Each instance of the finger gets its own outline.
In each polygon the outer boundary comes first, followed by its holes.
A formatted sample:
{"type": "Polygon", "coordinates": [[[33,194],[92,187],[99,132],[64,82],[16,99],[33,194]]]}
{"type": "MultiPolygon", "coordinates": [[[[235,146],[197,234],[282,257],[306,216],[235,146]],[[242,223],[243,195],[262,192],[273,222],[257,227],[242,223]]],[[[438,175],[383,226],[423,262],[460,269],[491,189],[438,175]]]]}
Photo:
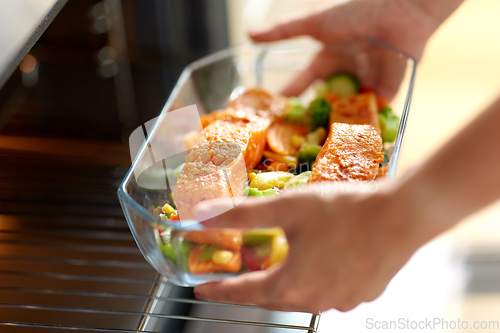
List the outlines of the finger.
{"type": "Polygon", "coordinates": [[[247,273],[236,277],[228,278],[220,282],[208,283],[195,287],[194,292],[197,298],[209,299],[213,301],[234,303],[239,304],[249,304],[262,305],[268,303],[272,296],[270,292],[275,281],[275,276],[278,271],[271,269],[247,273]]]}
{"type": "Polygon", "coordinates": [[[249,32],[249,36],[256,42],[271,42],[303,35],[314,35],[316,31],[318,22],[317,15],[307,15],[309,16],[304,16],[288,19],[269,28],[263,29],[254,29],[249,32]]]}
{"type": "Polygon", "coordinates": [[[197,205],[195,213],[195,219],[199,221],[205,220],[204,224],[213,227],[221,227],[244,228],[260,226],[283,226],[286,220],[279,217],[280,208],[283,204],[283,198],[267,198],[266,200],[256,199],[247,199],[239,205],[217,216],[216,212],[224,211],[228,204],[228,200],[220,199],[203,202],[197,205]],[[213,217],[207,220],[207,216],[213,217]]]}
{"type": "Polygon", "coordinates": [[[344,55],[331,52],[327,50],[321,50],[312,61],[307,68],[297,74],[291,81],[281,92],[282,95],[289,96],[298,96],[312,84],[316,80],[327,78],[329,75],[340,70],[347,71],[351,71],[355,70],[354,62],[352,57],[347,57],[344,55]]]}

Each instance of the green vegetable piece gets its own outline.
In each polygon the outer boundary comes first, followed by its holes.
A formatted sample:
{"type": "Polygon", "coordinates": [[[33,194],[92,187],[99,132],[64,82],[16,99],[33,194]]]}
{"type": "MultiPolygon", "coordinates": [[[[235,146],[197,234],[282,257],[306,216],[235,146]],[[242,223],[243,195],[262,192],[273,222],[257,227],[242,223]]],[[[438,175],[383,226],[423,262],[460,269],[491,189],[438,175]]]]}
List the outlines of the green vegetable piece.
{"type": "Polygon", "coordinates": [[[311,102],[308,111],[310,115],[311,119],[311,125],[314,130],[320,126],[328,127],[329,115],[331,107],[327,101],[323,98],[317,98],[311,102]]]}
{"type": "Polygon", "coordinates": [[[174,246],[170,243],[167,243],[160,246],[161,251],[164,257],[172,262],[176,265],[177,264],[177,260],[174,246]]]}
{"type": "Polygon", "coordinates": [[[349,73],[344,72],[340,72],[330,77],[326,80],[329,86],[329,90],[337,94],[341,97],[346,97],[358,93],[360,88],[360,83],[357,77],[349,73]]]}
{"type": "Polygon", "coordinates": [[[259,244],[265,241],[270,239],[275,236],[283,235],[283,231],[279,228],[263,228],[259,229],[248,229],[243,232],[243,241],[245,245],[249,245],[251,246],[259,244]]]}
{"type": "Polygon", "coordinates": [[[261,192],[263,196],[274,196],[279,195],[279,191],[275,188],[270,188],[272,189],[268,189],[264,190],[261,192]]]}
{"type": "Polygon", "coordinates": [[[285,188],[289,188],[306,184],[310,175],[311,175],[311,171],[305,171],[289,180],[286,184],[285,187],[285,188]]]}
{"type": "Polygon", "coordinates": [[[283,113],[283,118],[285,122],[291,123],[295,123],[304,124],[306,120],[307,111],[305,107],[303,106],[302,105],[299,99],[295,97],[291,97],[289,100],[290,108],[283,113]]]}
{"type": "Polygon", "coordinates": [[[211,245],[207,245],[206,247],[202,248],[202,252],[198,255],[197,260],[200,261],[204,262],[205,261],[211,261],[213,253],[222,248],[217,246],[211,245]]]}
{"type": "Polygon", "coordinates": [[[323,97],[329,92],[330,88],[328,83],[322,80],[316,80],[312,85],[313,90],[315,91],[316,95],[317,98],[322,97],[323,97]]]}
{"type": "Polygon", "coordinates": [[[272,249],[272,237],[271,237],[264,242],[260,244],[255,247],[255,252],[257,256],[262,257],[266,257],[270,256],[272,249]]]}
{"type": "Polygon", "coordinates": [[[305,143],[300,146],[297,158],[298,158],[298,168],[299,172],[311,170],[312,168],[312,164],[315,162],[316,158],[320,151],[322,147],[320,145],[305,143]]]}
{"type": "Polygon", "coordinates": [[[186,163],[183,163],[177,167],[173,170],[173,174],[176,179],[178,179],[185,164],[186,163]]]}
{"type": "Polygon", "coordinates": [[[189,273],[190,271],[188,261],[191,250],[195,247],[195,243],[185,240],[183,240],[179,242],[179,244],[180,260],[183,271],[189,273]]]}
{"type": "Polygon", "coordinates": [[[399,118],[393,114],[391,107],[385,107],[379,114],[379,119],[381,130],[381,134],[383,142],[392,142],[396,139],[399,128],[399,118]]]}
{"type": "Polygon", "coordinates": [[[313,144],[317,144],[319,145],[324,142],[327,137],[327,132],[325,128],[323,127],[318,127],[317,129],[309,133],[308,133],[306,138],[307,142],[313,144]]]}

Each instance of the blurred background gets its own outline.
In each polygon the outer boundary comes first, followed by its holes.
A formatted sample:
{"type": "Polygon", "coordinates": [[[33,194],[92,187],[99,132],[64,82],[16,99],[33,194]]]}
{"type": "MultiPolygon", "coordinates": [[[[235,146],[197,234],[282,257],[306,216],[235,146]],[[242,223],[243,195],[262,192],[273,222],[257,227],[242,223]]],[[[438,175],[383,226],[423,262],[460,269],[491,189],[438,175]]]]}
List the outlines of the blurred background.
{"type": "MultiPolygon", "coordinates": [[[[49,306],[108,308],[137,313],[114,321],[95,315],[91,325],[116,329],[136,329],[144,319],[141,313],[151,304],[148,296],[157,286],[158,276],[143,260],[130,236],[116,197],[116,188],[129,167],[128,135],[138,126],[158,115],[183,68],[196,59],[219,50],[246,42],[248,28],[268,25],[286,15],[305,12],[337,1],[297,0],[71,0],[64,7],[0,90],[0,322],[34,322],[48,325],[89,326],[85,318],[70,319],[49,306]],[[133,301],[114,302],[97,293],[144,295],[133,301]],[[36,310],[25,308],[36,303],[43,308],[36,310]]],[[[323,315],[318,332],[366,330],[365,319],[390,320],[405,317],[415,320],[438,317],[450,320],[500,320],[500,204],[496,204],[463,221],[460,225],[422,249],[397,276],[380,299],[346,314],[331,310],[323,315]]],[[[467,0],[431,38],[419,67],[401,163],[401,172],[421,162],[486,107],[500,92],[500,42],[498,38],[500,3],[496,0],[467,0]]],[[[50,8],[52,1],[22,0],[13,11],[1,10],[14,3],[9,0],[0,0],[0,68],[7,52],[15,31],[35,29],[38,23],[20,24],[25,13],[44,3],[50,8]]],[[[183,304],[169,307],[172,314],[190,312],[183,304]]],[[[24,332],[22,325],[2,326],[8,332],[24,332]]],[[[174,296],[192,298],[191,291],[179,288],[174,296]]],[[[176,321],[170,331],[181,330],[184,326],[176,321]]]]}

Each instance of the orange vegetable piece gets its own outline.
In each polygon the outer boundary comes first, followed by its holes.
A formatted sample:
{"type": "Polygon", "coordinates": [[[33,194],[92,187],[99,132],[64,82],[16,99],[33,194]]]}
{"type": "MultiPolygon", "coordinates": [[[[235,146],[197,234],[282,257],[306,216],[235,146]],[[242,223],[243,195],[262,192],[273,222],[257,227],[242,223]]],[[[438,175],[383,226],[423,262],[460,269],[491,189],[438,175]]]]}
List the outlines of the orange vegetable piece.
{"type": "Polygon", "coordinates": [[[225,248],[225,249],[238,250],[242,247],[243,241],[243,237],[242,230],[238,229],[208,229],[210,230],[196,231],[192,231],[188,232],[184,235],[184,239],[200,244],[205,244],[216,245],[225,248]]]}
{"type": "Polygon", "coordinates": [[[292,137],[296,135],[301,136],[307,136],[307,131],[305,127],[300,125],[283,123],[284,122],[275,122],[268,128],[266,137],[269,147],[276,153],[283,155],[295,155],[297,152],[297,148],[292,145],[292,137]]]}
{"type": "Polygon", "coordinates": [[[288,166],[285,163],[277,161],[275,161],[271,163],[271,164],[268,168],[269,171],[283,171],[287,172],[289,170],[288,166]]]}
{"type": "Polygon", "coordinates": [[[378,108],[379,111],[383,110],[387,105],[388,107],[389,101],[387,99],[381,96],[377,96],[377,100],[378,108]]]}
{"type": "Polygon", "coordinates": [[[210,260],[206,261],[199,261],[198,256],[203,252],[202,245],[197,245],[191,252],[188,259],[188,263],[189,269],[192,274],[205,274],[215,272],[219,272],[223,271],[228,272],[238,272],[241,268],[242,263],[241,256],[241,252],[231,250],[233,256],[228,263],[223,265],[217,264],[210,260]]]}

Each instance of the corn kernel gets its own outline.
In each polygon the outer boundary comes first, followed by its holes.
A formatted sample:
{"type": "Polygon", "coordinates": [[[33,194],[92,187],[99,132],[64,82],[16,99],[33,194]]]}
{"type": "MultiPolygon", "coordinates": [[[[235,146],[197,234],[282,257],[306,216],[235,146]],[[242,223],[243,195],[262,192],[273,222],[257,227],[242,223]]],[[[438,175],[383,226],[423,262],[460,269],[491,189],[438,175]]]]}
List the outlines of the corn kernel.
{"type": "Polygon", "coordinates": [[[256,175],[256,173],[253,173],[253,172],[249,174],[248,177],[249,181],[251,182],[256,175]]]}
{"type": "Polygon", "coordinates": [[[162,209],[165,214],[170,214],[174,212],[175,210],[172,206],[167,203],[163,206],[163,208],[162,209]]]}
{"type": "Polygon", "coordinates": [[[166,216],[168,215],[163,214],[159,214],[159,217],[163,220],[167,220],[170,219],[166,216]]]}
{"type": "Polygon", "coordinates": [[[224,265],[228,264],[231,259],[232,259],[234,255],[231,251],[223,250],[218,250],[214,252],[212,256],[212,261],[217,264],[224,265]]]}

